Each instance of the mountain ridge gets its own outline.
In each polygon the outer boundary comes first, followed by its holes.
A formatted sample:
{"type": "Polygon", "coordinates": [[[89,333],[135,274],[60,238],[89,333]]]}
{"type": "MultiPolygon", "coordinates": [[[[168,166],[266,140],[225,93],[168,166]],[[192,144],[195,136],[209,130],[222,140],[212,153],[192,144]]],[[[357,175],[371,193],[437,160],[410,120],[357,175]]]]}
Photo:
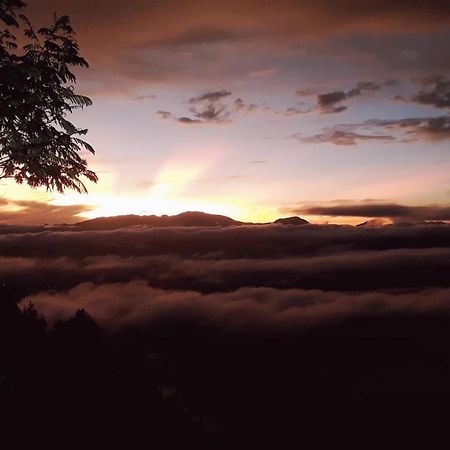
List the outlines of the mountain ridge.
{"type": "MultiPolygon", "coordinates": [[[[187,227],[191,226],[196,227],[221,227],[251,225],[267,225],[271,223],[255,223],[238,221],[226,216],[195,211],[188,211],[173,216],[165,215],[160,216],[152,215],[136,215],[132,214],[107,217],[100,217],[83,221],[75,224],[74,226],[81,229],[90,230],[110,230],[135,226],[160,227],[172,227],[174,226],[187,227]]],[[[292,225],[304,225],[310,223],[305,220],[298,217],[282,219],[277,219],[273,224],[292,225]]]]}

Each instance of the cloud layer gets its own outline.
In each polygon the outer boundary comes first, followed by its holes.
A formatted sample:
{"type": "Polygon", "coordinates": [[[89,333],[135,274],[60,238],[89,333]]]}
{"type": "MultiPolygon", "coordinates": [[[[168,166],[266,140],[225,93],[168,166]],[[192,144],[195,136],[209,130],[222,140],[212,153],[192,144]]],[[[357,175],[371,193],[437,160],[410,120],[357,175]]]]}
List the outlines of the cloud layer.
{"type": "Polygon", "coordinates": [[[450,308],[450,289],[427,289],[419,292],[390,294],[382,293],[366,293],[360,294],[316,291],[288,290],[279,290],[267,288],[247,288],[228,293],[202,294],[198,292],[161,290],[152,288],[144,281],[134,281],[124,284],[104,284],[97,286],[90,283],[81,284],[66,293],[46,293],[34,295],[24,299],[23,303],[31,302],[37,306],[49,320],[66,319],[74,314],[78,308],[84,308],[106,329],[115,330],[130,326],[147,327],[160,323],[173,324],[180,320],[212,324],[223,327],[229,331],[234,329],[257,330],[277,329],[287,331],[293,328],[303,327],[338,321],[356,316],[372,316],[405,311],[409,313],[416,312],[442,311],[448,313],[450,308]]]}
{"type": "Polygon", "coordinates": [[[76,309],[84,307],[107,328],[143,326],[162,321],[177,321],[180,317],[230,328],[256,329],[301,327],[367,314],[387,314],[393,311],[447,311],[450,283],[447,275],[450,269],[450,225],[391,226],[375,228],[336,226],[303,226],[269,225],[219,228],[134,228],[111,231],[71,231],[59,229],[4,227],[0,230],[0,289],[2,296],[15,298],[25,304],[31,301],[52,320],[70,315],[76,309]]]}

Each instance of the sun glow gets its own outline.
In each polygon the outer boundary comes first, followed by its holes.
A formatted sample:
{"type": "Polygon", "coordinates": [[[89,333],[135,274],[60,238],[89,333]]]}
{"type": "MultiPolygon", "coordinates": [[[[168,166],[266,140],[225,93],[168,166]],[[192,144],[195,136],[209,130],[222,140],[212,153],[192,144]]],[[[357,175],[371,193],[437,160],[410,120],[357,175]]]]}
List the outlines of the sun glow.
{"type": "MultiPolygon", "coordinates": [[[[167,162],[161,167],[156,177],[143,188],[135,189],[122,189],[120,175],[108,167],[99,166],[94,169],[101,174],[99,184],[89,184],[89,195],[83,195],[68,191],[63,194],[49,193],[42,189],[30,190],[28,186],[15,184],[10,179],[2,185],[2,196],[12,202],[4,207],[7,211],[20,210],[24,207],[14,201],[34,201],[57,206],[67,206],[80,205],[80,212],[69,221],[74,222],[101,217],[135,214],[140,215],[174,215],[188,211],[197,211],[228,216],[236,220],[248,222],[270,222],[279,216],[278,208],[270,205],[255,205],[245,195],[238,196],[234,194],[216,195],[207,191],[195,192],[195,183],[202,183],[216,159],[209,155],[191,157],[189,161],[178,158],[167,162]]],[[[43,216],[41,222],[48,222],[52,218],[43,216]]]]}
{"type": "Polygon", "coordinates": [[[188,211],[199,211],[236,217],[242,216],[242,210],[235,198],[216,198],[206,196],[196,197],[188,196],[186,192],[189,185],[205,172],[210,165],[210,161],[206,160],[195,164],[185,162],[184,164],[170,162],[166,164],[144,192],[138,192],[123,194],[113,192],[117,180],[110,176],[102,179],[102,185],[92,189],[88,196],[82,196],[74,194],[66,194],[53,199],[51,203],[57,205],[85,204],[89,209],[80,214],[80,219],[89,219],[99,217],[133,214],[142,215],[173,215],[188,211]]]}

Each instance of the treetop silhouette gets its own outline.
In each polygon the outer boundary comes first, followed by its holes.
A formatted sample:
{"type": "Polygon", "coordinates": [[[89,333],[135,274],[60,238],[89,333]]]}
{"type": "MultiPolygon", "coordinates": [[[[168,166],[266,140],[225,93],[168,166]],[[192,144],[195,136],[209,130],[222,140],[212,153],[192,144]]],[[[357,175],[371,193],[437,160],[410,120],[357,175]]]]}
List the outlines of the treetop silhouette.
{"type": "Polygon", "coordinates": [[[81,193],[87,192],[86,186],[80,178],[84,177],[93,182],[97,181],[97,175],[87,167],[87,161],[82,156],[83,151],[94,153],[92,146],[79,137],[87,134],[87,129],[78,128],[66,118],[67,114],[91,105],[91,99],[75,92],[74,85],[77,79],[72,69],[89,67],[88,63],[79,53],[79,47],[68,16],[59,17],[55,14],[51,26],[35,29],[28,18],[23,13],[26,4],[20,0],[0,0],[0,20],[7,27],[0,31],[0,178],[12,178],[18,183],[26,183],[32,187],[45,186],[47,190],[55,190],[62,192],[69,188],[81,193]],[[25,44],[19,49],[17,38],[11,29],[20,30],[24,33],[25,44]]]}

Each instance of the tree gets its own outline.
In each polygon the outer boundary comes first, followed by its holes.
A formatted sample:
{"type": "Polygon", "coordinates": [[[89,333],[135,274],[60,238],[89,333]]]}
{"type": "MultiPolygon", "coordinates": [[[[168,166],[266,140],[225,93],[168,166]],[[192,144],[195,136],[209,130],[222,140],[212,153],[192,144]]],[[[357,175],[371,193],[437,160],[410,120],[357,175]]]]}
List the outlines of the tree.
{"type": "Polygon", "coordinates": [[[49,190],[56,190],[62,192],[67,189],[72,189],[78,192],[88,192],[80,177],[96,182],[97,178],[96,174],[88,169],[86,160],[80,154],[83,150],[94,153],[94,148],[79,137],[86,134],[88,130],[78,128],[66,119],[67,114],[91,105],[92,101],[87,97],[75,93],[74,86],[77,80],[72,68],[89,68],[87,61],[79,53],[79,48],[68,16],[54,16],[52,26],[36,30],[23,12],[26,5],[20,0],[0,0],[0,27],[2,21],[7,28],[0,30],[0,178],[12,178],[19,183],[26,183],[33,187],[44,186],[49,190]],[[10,29],[23,30],[25,43],[20,49],[17,43],[17,38],[10,29]]]}

